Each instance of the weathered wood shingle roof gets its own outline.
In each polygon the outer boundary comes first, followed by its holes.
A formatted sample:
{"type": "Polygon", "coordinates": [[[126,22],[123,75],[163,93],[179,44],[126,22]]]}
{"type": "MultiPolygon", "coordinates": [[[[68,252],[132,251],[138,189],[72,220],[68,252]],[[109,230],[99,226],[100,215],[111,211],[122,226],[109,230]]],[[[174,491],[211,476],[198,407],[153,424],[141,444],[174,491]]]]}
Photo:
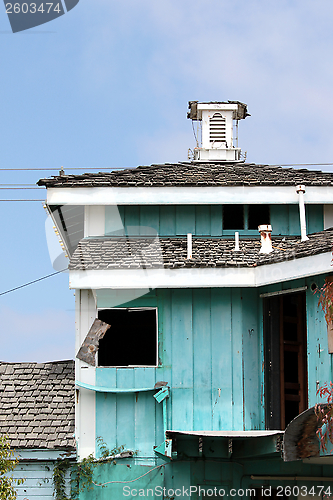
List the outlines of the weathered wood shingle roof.
{"type": "Polygon", "coordinates": [[[310,235],[308,241],[301,241],[299,237],[273,237],[273,251],[268,254],[260,254],[260,240],[254,238],[240,239],[240,251],[234,251],[235,243],[233,239],[215,238],[203,238],[193,237],[193,246],[192,259],[187,259],[187,241],[185,237],[162,237],[158,238],[140,237],[102,237],[88,238],[81,240],[70,261],[69,270],[92,270],[154,268],[163,268],[168,269],[202,267],[252,267],[305,257],[331,251],[333,240],[333,228],[310,235]]]}
{"type": "Polygon", "coordinates": [[[74,439],[75,380],[74,375],[74,360],[43,363],[0,363],[0,435],[8,435],[11,447],[18,448],[33,448],[54,449],[65,448],[74,449],[75,444],[74,439]]]}
{"type": "Polygon", "coordinates": [[[142,166],[136,168],[117,171],[94,173],[88,173],[81,175],[63,175],[39,180],[38,185],[49,187],[141,187],[182,186],[293,186],[300,184],[308,186],[333,186],[333,173],[313,170],[289,168],[266,165],[258,165],[250,163],[210,163],[184,162],[182,163],[142,166]]]}

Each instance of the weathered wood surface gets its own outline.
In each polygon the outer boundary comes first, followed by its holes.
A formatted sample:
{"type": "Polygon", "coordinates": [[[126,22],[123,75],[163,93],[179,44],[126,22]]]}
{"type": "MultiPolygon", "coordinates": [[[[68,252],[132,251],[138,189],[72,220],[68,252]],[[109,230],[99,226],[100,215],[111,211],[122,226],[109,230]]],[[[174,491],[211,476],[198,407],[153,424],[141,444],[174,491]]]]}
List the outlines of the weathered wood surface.
{"type": "Polygon", "coordinates": [[[110,325],[96,318],[77,354],[77,358],[93,366],[97,365],[96,364],[96,352],[98,351],[100,338],[103,338],[106,332],[110,327],[110,325]]]}

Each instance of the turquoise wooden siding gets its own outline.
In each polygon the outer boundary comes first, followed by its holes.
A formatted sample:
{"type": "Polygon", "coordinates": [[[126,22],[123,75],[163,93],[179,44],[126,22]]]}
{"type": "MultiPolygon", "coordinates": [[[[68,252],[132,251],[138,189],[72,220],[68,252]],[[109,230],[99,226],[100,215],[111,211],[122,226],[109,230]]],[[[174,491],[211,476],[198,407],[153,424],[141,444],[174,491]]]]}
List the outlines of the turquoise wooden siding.
{"type": "MultiPolygon", "coordinates": [[[[162,236],[182,236],[190,232],[198,236],[224,236],[233,235],[233,231],[223,231],[222,222],[223,205],[179,205],[175,206],[118,206],[119,212],[127,234],[147,235],[147,227],[153,228],[162,236]]],[[[300,235],[300,226],[298,205],[271,205],[270,210],[273,235],[300,235]]],[[[307,232],[311,233],[323,230],[323,207],[319,205],[306,205],[307,232]]],[[[113,207],[106,207],[106,219],[105,231],[108,235],[114,230],[113,221],[113,207]]],[[[257,230],[247,230],[247,206],[245,206],[245,230],[238,231],[242,235],[258,236],[257,230]]]]}
{"type": "MultiPolygon", "coordinates": [[[[171,396],[168,400],[168,429],[180,430],[252,430],[265,428],[264,401],[264,374],[262,300],[258,294],[307,285],[306,299],[307,311],[308,390],[310,407],[317,402],[316,388],[332,378],[332,356],[328,354],[326,325],[323,314],[317,307],[318,298],[309,288],[314,281],[320,287],[324,278],[316,277],[255,289],[197,289],[155,290],[144,296],[121,306],[136,307],[158,307],[159,368],[96,368],[96,385],[116,388],[133,388],[154,387],[155,382],[166,381],[171,388],[171,396]]],[[[109,447],[125,445],[127,449],[138,450],[140,456],[153,457],[153,446],[163,442],[162,406],[155,402],[152,391],[126,394],[97,393],[96,398],[96,435],[103,437],[109,447]]],[[[99,308],[109,307],[108,290],[97,294],[99,308]]]]}
{"type": "MultiPolygon", "coordinates": [[[[237,430],[262,428],[261,409],[261,355],[257,311],[258,296],[249,290],[231,289],[181,289],[177,290],[157,290],[126,305],[134,307],[158,306],[159,344],[160,367],[156,368],[96,368],[96,385],[101,386],[124,388],[154,387],[156,381],[167,381],[171,388],[171,396],[168,402],[168,428],[180,430],[237,430]]],[[[103,437],[109,447],[125,445],[128,449],[139,450],[140,456],[152,457],[152,447],[163,442],[162,407],[153,399],[153,391],[128,394],[96,393],[96,435],[103,437]]],[[[106,291],[98,296],[98,308],[109,307],[106,291]]]]}

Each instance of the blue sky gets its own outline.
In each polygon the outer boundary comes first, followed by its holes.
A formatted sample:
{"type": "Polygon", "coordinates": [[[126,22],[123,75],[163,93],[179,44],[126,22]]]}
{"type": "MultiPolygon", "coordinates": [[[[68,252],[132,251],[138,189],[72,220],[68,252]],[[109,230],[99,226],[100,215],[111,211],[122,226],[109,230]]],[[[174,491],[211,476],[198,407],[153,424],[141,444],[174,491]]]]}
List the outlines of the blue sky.
{"type": "MultiPolygon", "coordinates": [[[[247,103],[251,116],[239,124],[239,144],[250,162],[276,164],[333,162],[333,67],[331,63],[333,48],[332,22],[333,6],[331,0],[279,0],[236,0],[232,2],[220,0],[80,0],[79,4],[67,14],[49,23],[25,32],[12,34],[4,6],[0,4],[0,91],[0,168],[63,168],[69,173],[71,168],[114,167],[187,160],[187,149],[194,146],[191,124],[186,118],[187,100],[239,100],[247,103]]],[[[74,357],[74,297],[68,286],[68,275],[60,275],[0,297],[1,327],[1,359],[8,361],[43,361],[74,357]]],[[[2,267],[0,292],[53,272],[47,250],[44,231],[45,213],[41,202],[0,202],[2,235],[1,242],[2,267]]],[[[0,171],[1,184],[35,183],[38,179],[57,172],[0,171]]],[[[2,190],[0,198],[45,198],[44,190],[2,190]]]]}

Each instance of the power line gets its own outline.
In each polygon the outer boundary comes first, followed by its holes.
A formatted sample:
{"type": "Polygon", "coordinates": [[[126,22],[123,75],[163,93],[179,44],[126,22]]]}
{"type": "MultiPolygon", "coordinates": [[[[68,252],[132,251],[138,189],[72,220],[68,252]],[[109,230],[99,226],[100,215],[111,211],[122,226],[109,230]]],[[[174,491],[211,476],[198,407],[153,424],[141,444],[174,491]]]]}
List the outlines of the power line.
{"type": "Polygon", "coordinates": [[[22,285],[11,289],[4,292],[0,293],[0,296],[4,295],[17,290],[23,288],[32,284],[43,280],[53,276],[61,273],[67,270],[67,269],[68,268],[64,269],[37,279],[30,282],[26,283],[22,285]]]}

